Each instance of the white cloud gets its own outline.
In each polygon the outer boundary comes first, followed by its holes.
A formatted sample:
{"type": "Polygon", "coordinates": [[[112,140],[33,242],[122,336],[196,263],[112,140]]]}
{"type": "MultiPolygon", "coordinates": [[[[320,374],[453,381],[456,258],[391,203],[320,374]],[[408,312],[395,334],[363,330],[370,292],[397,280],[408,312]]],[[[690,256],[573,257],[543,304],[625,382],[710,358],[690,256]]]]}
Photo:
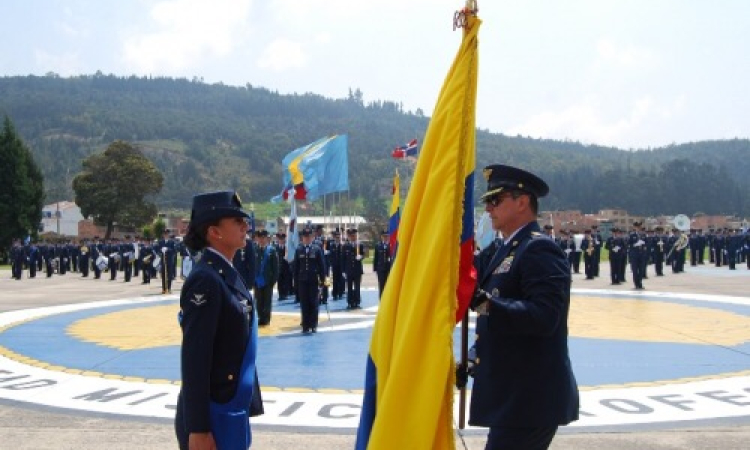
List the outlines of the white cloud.
{"type": "Polygon", "coordinates": [[[205,65],[205,59],[228,56],[242,40],[241,36],[247,29],[252,0],[214,0],[209,2],[202,0],[167,0],[155,4],[150,11],[153,26],[153,30],[126,38],[123,47],[123,57],[127,65],[136,72],[167,72],[205,65]]]}
{"type": "Polygon", "coordinates": [[[589,98],[557,111],[546,111],[532,116],[524,122],[507,130],[507,134],[512,135],[516,134],[547,138],[580,140],[586,143],[594,143],[613,146],[632,146],[637,140],[635,136],[643,133],[644,129],[651,129],[656,122],[661,123],[679,113],[683,109],[685,101],[684,97],[679,97],[670,104],[659,104],[650,96],[643,96],[632,101],[628,113],[607,121],[606,107],[597,99],[589,98]]]}
{"type": "Polygon", "coordinates": [[[269,69],[275,71],[283,71],[292,68],[297,68],[304,67],[307,63],[309,58],[305,53],[303,47],[300,43],[285,39],[277,39],[269,44],[258,60],[258,66],[264,69],[269,69]]]}

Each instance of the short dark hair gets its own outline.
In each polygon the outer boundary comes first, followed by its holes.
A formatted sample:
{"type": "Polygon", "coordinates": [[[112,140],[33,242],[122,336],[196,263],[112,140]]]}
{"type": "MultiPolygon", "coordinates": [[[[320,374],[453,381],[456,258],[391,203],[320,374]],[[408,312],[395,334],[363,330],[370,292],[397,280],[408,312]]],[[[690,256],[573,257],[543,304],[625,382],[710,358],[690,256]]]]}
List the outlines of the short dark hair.
{"type": "Polygon", "coordinates": [[[538,215],[538,201],[537,196],[529,192],[520,190],[516,190],[509,192],[513,199],[517,199],[521,196],[526,195],[529,197],[529,204],[531,209],[535,216],[538,215]]]}

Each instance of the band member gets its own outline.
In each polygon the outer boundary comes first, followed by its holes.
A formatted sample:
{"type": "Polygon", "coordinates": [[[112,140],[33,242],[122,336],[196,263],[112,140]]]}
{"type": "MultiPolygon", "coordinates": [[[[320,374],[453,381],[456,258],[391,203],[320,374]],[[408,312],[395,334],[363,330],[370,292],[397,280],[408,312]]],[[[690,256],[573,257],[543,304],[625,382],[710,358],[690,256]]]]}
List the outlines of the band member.
{"type": "Polygon", "coordinates": [[[647,248],[645,238],[641,233],[641,223],[637,221],[633,223],[633,229],[629,235],[628,240],[628,252],[635,289],[641,290],[644,289],[642,282],[644,275],[644,271],[647,255],[647,248]]]}
{"type": "Polygon", "coordinates": [[[82,277],[88,277],[89,273],[90,263],[90,243],[86,240],[80,248],[79,264],[78,264],[82,277]]]}
{"type": "Polygon", "coordinates": [[[150,284],[153,273],[153,264],[156,256],[155,248],[146,241],[143,241],[139,251],[139,257],[141,268],[142,280],[142,284],[150,284]]]}
{"type": "Polygon", "coordinates": [[[584,232],[584,238],[581,244],[581,250],[583,251],[584,265],[584,271],[587,280],[592,280],[595,276],[594,263],[595,265],[595,258],[594,254],[596,249],[596,245],[590,229],[586,229],[584,232]]]}
{"type": "Polygon", "coordinates": [[[107,250],[108,252],[108,266],[110,273],[110,281],[114,281],[116,279],[119,266],[121,258],[119,241],[117,239],[113,239],[107,250]]]}
{"type": "Polygon", "coordinates": [[[599,277],[600,270],[601,252],[604,243],[602,235],[598,230],[598,225],[592,225],[592,236],[594,240],[595,249],[593,254],[594,258],[594,276],[599,277]]]}
{"type": "Polygon", "coordinates": [[[655,239],[653,246],[653,259],[656,276],[663,276],[663,269],[665,253],[667,244],[666,237],[663,233],[663,228],[659,226],[655,230],[656,234],[655,239]]]}
{"type": "Polygon", "coordinates": [[[611,230],[613,234],[608,239],[606,242],[605,247],[609,252],[611,279],[611,285],[620,285],[624,280],[621,275],[624,270],[624,266],[626,258],[625,253],[626,249],[625,242],[620,233],[620,229],[614,226],[611,230]]]}
{"type": "Polygon", "coordinates": [[[103,255],[103,246],[99,241],[99,236],[94,236],[94,242],[90,249],[91,251],[91,258],[93,262],[93,266],[92,268],[94,275],[94,279],[100,279],[101,275],[101,267],[99,267],[99,257],[103,255]]]}
{"type": "Polygon", "coordinates": [[[176,253],[174,240],[170,238],[169,230],[165,228],[162,239],[157,243],[157,249],[160,254],[161,259],[160,274],[162,285],[162,294],[171,294],[171,287],[176,271],[175,263],[176,253]]]}

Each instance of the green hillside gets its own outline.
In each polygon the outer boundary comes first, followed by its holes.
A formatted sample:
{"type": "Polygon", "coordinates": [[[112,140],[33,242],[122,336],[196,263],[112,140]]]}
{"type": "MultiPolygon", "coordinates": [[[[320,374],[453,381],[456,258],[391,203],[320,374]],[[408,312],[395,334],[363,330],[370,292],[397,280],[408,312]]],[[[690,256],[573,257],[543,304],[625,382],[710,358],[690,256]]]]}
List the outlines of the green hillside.
{"type": "MultiPolygon", "coordinates": [[[[94,75],[64,78],[52,74],[42,77],[0,77],[0,115],[8,115],[32,151],[45,176],[46,202],[72,198],[71,180],[81,169],[81,161],[92,153],[101,151],[115,138],[137,143],[165,175],[165,188],[155,201],[163,208],[187,208],[194,192],[234,187],[246,202],[264,203],[281,189],[281,159],[290,151],[326,135],[349,134],[350,197],[378,198],[400,163],[389,156],[392,148],[413,138],[423,139],[429,119],[420,112],[404,111],[398,102],[381,100],[365,104],[357,88],[346,99],[329,99],[315,94],[283,95],[265,88],[250,86],[239,87],[206,84],[199,80],[94,75]]],[[[573,142],[513,137],[481,131],[477,135],[478,169],[492,161],[518,165],[539,173],[550,183],[553,194],[544,202],[544,208],[577,209],[589,212],[608,207],[623,207],[637,214],[683,213],[740,214],[750,212],[750,204],[743,195],[750,187],[750,141],[744,139],[690,143],[634,152],[573,142]]],[[[478,177],[477,190],[485,188],[478,177]]]]}

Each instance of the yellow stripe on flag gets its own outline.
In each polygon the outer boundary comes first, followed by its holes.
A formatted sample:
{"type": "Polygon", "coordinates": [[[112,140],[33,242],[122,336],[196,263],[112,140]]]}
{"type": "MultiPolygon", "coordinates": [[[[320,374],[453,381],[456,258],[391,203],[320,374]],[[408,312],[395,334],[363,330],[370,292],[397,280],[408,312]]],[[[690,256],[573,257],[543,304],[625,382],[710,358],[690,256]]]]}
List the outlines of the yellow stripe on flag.
{"type": "Polygon", "coordinates": [[[370,355],[376,371],[377,385],[375,415],[367,444],[367,449],[454,449],[453,417],[454,369],[453,341],[459,261],[459,247],[462,224],[464,190],[466,179],[473,174],[475,163],[475,112],[478,62],[478,30],[482,21],[468,13],[462,43],[442,88],[426,134],[414,176],[405,203],[400,223],[398,253],[382,297],[371,340],[370,355]]]}

